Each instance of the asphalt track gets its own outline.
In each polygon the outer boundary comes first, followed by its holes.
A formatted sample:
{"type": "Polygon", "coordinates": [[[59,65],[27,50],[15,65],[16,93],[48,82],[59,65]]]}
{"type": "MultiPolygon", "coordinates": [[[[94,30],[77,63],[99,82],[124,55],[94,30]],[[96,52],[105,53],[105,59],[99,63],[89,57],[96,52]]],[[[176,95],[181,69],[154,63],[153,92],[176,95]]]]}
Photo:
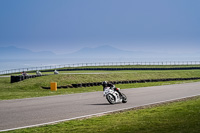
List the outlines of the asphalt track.
{"type": "Polygon", "coordinates": [[[6,131],[11,130],[48,124],[79,118],[89,117],[95,115],[101,115],[105,113],[138,107],[146,105],[152,104],[174,100],[189,97],[200,95],[200,82],[193,82],[195,83],[190,83],[171,85],[159,86],[139,88],[127,89],[120,90],[128,96],[128,101],[126,104],[122,104],[109,105],[102,92],[98,92],[84,93],[64,95],[43,97],[35,98],[30,98],[14,100],[4,100],[0,101],[0,131],[6,131]]]}

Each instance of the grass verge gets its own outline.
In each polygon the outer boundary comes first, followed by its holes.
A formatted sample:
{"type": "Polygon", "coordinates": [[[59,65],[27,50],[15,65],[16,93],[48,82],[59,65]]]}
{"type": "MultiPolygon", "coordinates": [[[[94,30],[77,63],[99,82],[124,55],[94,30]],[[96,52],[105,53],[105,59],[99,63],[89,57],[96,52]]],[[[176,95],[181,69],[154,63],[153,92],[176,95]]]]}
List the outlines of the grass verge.
{"type": "Polygon", "coordinates": [[[13,131],[9,131],[9,133],[22,133],[20,132],[27,133],[31,133],[33,132],[42,133],[46,132],[57,133],[55,132],[64,133],[68,132],[73,133],[78,133],[82,132],[87,133],[99,132],[108,133],[159,133],[175,133],[179,132],[184,133],[199,133],[200,129],[200,97],[196,97],[189,100],[187,100],[161,105],[154,107],[137,110],[132,110],[119,113],[116,113],[103,116],[80,120],[74,120],[60,123],[53,125],[49,125],[38,127],[23,129],[13,131]]]}

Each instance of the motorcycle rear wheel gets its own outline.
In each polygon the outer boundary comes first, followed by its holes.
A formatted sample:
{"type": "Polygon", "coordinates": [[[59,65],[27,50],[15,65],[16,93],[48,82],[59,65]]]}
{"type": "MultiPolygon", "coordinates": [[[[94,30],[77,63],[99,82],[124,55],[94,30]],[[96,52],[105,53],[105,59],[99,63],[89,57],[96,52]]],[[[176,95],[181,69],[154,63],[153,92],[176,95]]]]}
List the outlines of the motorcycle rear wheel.
{"type": "Polygon", "coordinates": [[[114,104],[116,100],[114,95],[111,94],[107,94],[106,97],[107,101],[111,104],[114,104]]]}

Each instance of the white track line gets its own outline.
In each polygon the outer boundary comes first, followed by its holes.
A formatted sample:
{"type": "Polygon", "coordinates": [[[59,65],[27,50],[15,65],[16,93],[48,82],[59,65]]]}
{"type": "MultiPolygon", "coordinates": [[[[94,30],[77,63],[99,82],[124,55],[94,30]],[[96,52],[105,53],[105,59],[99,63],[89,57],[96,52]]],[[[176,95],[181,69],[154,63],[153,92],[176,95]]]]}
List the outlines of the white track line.
{"type": "Polygon", "coordinates": [[[195,97],[196,96],[200,96],[200,94],[196,94],[198,95],[193,95],[185,97],[177,98],[163,101],[155,102],[154,103],[144,104],[139,106],[135,106],[126,108],[122,108],[122,109],[115,110],[104,112],[93,114],[81,116],[72,118],[66,119],[55,121],[44,123],[32,125],[20,127],[8,129],[0,130],[0,132],[15,130],[20,129],[35,127],[46,125],[59,123],[60,122],[68,121],[77,119],[81,119],[90,117],[94,116],[98,116],[111,113],[117,112],[125,110],[128,110],[141,107],[151,105],[159,104],[168,102],[173,101],[179,100],[187,98],[195,97]]]}

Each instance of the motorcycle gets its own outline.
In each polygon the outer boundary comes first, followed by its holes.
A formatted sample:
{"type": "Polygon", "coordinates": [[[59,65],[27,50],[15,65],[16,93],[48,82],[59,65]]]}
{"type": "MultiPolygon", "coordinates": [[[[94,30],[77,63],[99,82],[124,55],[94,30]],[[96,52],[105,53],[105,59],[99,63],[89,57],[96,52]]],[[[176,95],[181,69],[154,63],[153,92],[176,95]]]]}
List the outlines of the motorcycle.
{"type": "MultiPolygon", "coordinates": [[[[104,92],[103,93],[109,103],[111,104],[120,103],[118,102],[126,103],[127,102],[127,98],[125,94],[121,93],[121,95],[116,91],[113,89],[109,87],[105,87],[104,90],[104,92]]],[[[120,88],[115,88],[119,91],[120,91],[120,88]]]]}

